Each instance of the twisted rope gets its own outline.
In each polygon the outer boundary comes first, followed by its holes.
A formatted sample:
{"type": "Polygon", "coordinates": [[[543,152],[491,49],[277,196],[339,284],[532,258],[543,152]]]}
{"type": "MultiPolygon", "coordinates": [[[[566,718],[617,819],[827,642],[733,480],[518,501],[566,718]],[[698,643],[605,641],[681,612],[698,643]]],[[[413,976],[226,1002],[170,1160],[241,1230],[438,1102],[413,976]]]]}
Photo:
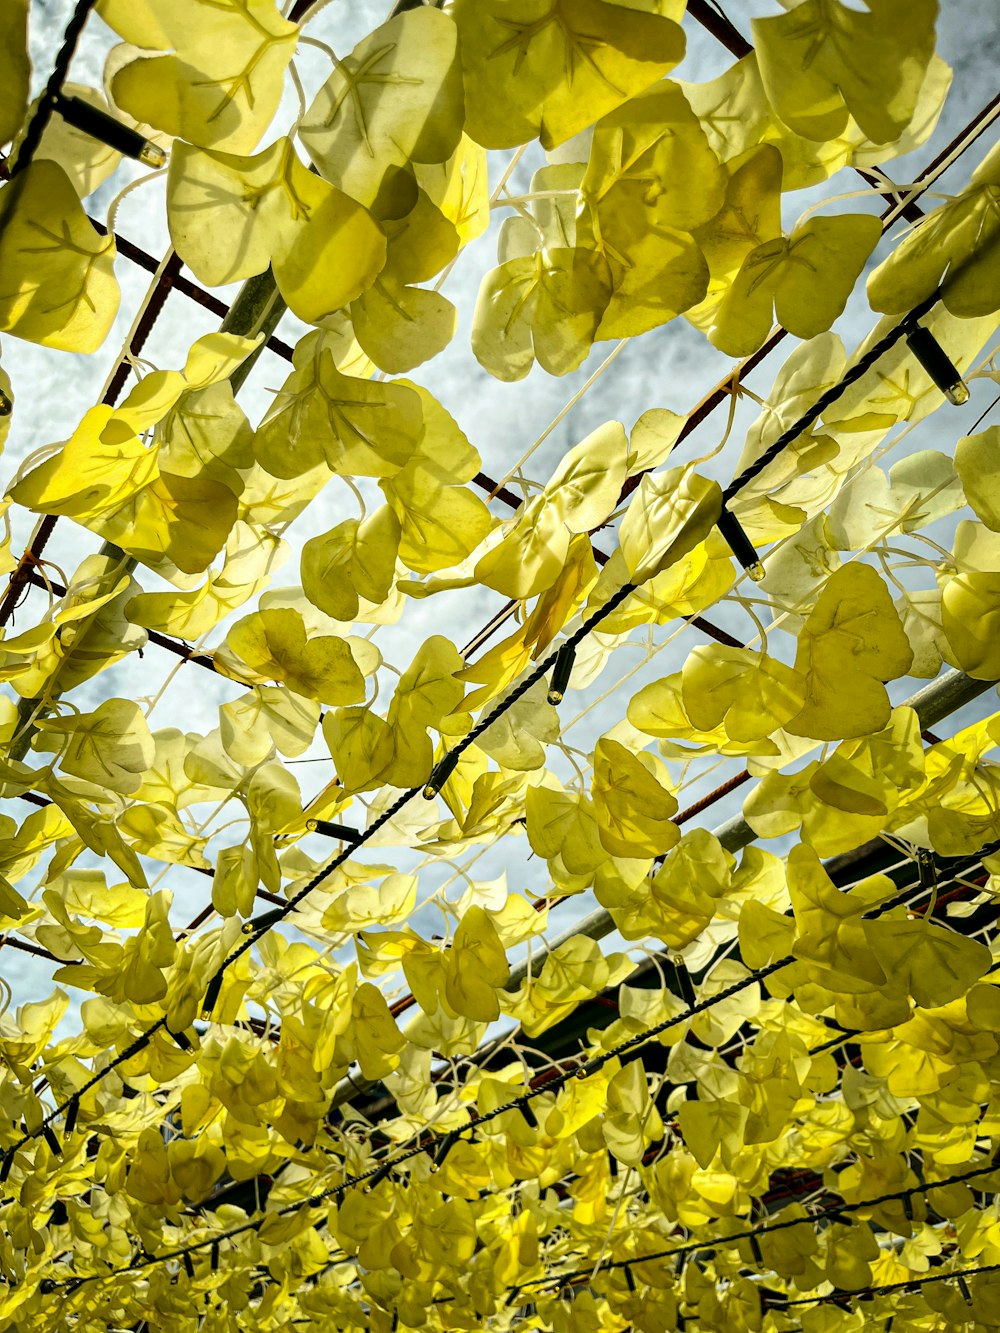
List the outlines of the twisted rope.
{"type": "Polygon", "coordinates": [[[56,58],[52,73],[33,113],[29,120],[10,171],[11,180],[30,165],[55,108],[84,27],[96,0],[78,0],[64,34],[64,39],[56,58]]]}

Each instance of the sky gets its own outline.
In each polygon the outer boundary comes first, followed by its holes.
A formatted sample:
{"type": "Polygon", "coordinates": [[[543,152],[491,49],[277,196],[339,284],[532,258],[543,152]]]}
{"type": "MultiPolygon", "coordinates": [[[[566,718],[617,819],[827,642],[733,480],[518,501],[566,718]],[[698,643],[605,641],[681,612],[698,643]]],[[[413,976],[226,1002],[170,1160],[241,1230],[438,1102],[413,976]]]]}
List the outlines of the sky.
{"type": "MultiPolygon", "coordinates": [[[[542,435],[525,475],[544,482],[567,449],[610,418],[630,427],[647,410],[659,406],[686,413],[733,365],[682,319],[626,345],[600,370],[615,344],[599,344],[579,371],[557,380],[537,368],[520,384],[500,384],[480,369],[468,347],[472,313],[481,278],[496,262],[495,235],[505,214],[498,208],[490,232],[462,254],[444,289],[459,311],[458,333],[445,353],[411,374],[448,408],[482,455],[484,471],[499,480],[542,435]],[[565,408],[596,373],[586,393],[565,412],[565,408]]],[[[70,356],[4,338],[0,356],[15,385],[16,412],[1,469],[6,485],[33,450],[68,437],[87,408],[98,402],[151,279],[121,256],[115,267],[122,289],[122,309],[104,348],[90,356],[70,356]]],[[[942,0],[937,50],[954,69],[954,81],[936,132],[919,150],[882,168],[903,185],[995,94],[1000,43],[995,0],[942,0]]],[[[149,725],[205,732],[217,725],[217,706],[240,691],[230,684],[149,647],[101,675],[73,697],[78,706],[91,708],[109,695],[140,699],[160,694],[149,725]]],[[[478,588],[408,605],[400,623],[379,632],[376,640],[388,660],[403,669],[427,634],[444,633],[460,646],[503,603],[499,596],[478,588]]],[[[218,326],[214,316],[174,293],[142,356],[155,367],[182,366],[190,343],[218,326]]],[[[128,193],[118,205],[116,229],[159,257],[168,245],[161,179],[128,193]]],[[[388,4],[364,0],[331,0],[308,30],[342,54],[386,16],[388,4]]],[[[600,702],[615,680],[605,673],[566,700],[572,715],[588,709],[568,738],[583,750],[624,715],[625,685],[600,702]]],[[[293,556],[275,578],[276,585],[298,583],[298,552],[304,540],[355,512],[348,490],[331,484],[289,535],[293,556]]],[[[506,871],[509,885],[533,895],[545,889],[542,864],[528,861],[524,841],[508,838],[477,860],[475,877],[488,880],[506,871]]],[[[36,86],[45,82],[73,0],[31,0],[31,46],[36,86]]],[[[949,452],[986,405],[993,387],[979,382],[967,408],[939,414],[908,438],[904,449],[937,448],[949,452]]],[[[689,52],[674,76],[694,83],[712,78],[733,62],[713,38],[688,20],[689,52]]],[[[116,39],[96,16],[89,22],[72,68],[72,80],[99,88],[104,59],[116,39]]],[[[265,351],[239,397],[254,425],[287,374],[287,365],[265,351]]],[[[46,995],[52,984],[45,964],[7,949],[0,958],[0,970],[20,1000],[46,995]]],[[[95,536],[62,519],[46,555],[67,574],[98,545],[95,536]]],[[[738,405],[728,446],[706,470],[728,481],[757,407],[746,399],[738,405]]],[[[690,627],[629,681],[627,688],[679,668],[688,650],[702,640],[690,627]]],[[[824,186],[785,197],[786,227],[817,200],[857,190],[863,183],[846,171],[824,186]]],[[[163,882],[175,890],[177,919],[206,900],[208,881],[173,866],[163,882]]],[[[875,323],[860,283],[837,327],[850,351],[875,323]]],[[[934,188],[942,194],[959,189],[997,138],[996,124],[934,188]]],[[[103,218],[121,188],[143,173],[127,163],[87,201],[92,216],[103,218]]],[[[685,442],[683,458],[696,457],[718,443],[726,414],[720,411],[685,442]]],[[[752,17],[780,12],[776,0],[743,0],[726,7],[730,17],[746,35],[752,17]]],[[[329,69],[322,52],[304,49],[299,70],[308,89],[319,86],[329,69]]],[[[308,798],[332,776],[329,758],[295,769],[308,798]]],[[[763,397],[793,344],[790,340],[747,381],[763,397]]],[[[740,606],[713,608],[712,619],[742,637],[753,632],[740,606]]],[[[543,156],[536,146],[515,170],[510,189],[523,192],[543,156]]],[[[593,905],[586,895],[566,905],[551,925],[557,935],[593,905]]],[[[717,770],[685,792],[682,806],[734,771],[738,764],[717,770]]],[[[30,538],[31,518],[22,511],[12,514],[14,553],[30,538]]],[[[414,861],[406,848],[379,846],[373,858],[405,867],[414,861]]],[[[833,200],[828,208],[878,210],[879,201],[853,197],[833,200]]],[[[740,809],[737,794],[706,816],[710,828],[740,809]]],[[[277,332],[290,343],[307,329],[288,314],[277,332]]],[[[880,262],[902,230],[898,225],[877,249],[870,263],[880,262]]],[[[498,179],[510,154],[491,154],[490,183],[498,179]]],[[[29,610],[41,614],[44,595],[32,591],[29,610]]],[[[160,587],[154,576],[140,575],[144,588],[160,587]]],[[[211,645],[222,641],[225,625],[211,635],[211,645]]],[[[321,740],[307,758],[325,754],[321,740]]],[[[34,622],[22,616],[13,630],[34,622]]],[[[235,289],[217,292],[227,302],[235,289]]]]}

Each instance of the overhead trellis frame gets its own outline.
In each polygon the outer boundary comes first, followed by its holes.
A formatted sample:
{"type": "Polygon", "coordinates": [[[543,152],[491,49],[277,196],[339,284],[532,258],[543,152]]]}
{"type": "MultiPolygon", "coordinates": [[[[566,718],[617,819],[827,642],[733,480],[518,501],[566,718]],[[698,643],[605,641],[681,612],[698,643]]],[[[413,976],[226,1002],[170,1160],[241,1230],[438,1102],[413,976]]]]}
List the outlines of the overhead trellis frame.
{"type": "MultiPolygon", "coordinates": [[[[460,755],[521,699],[526,692],[556,669],[562,655],[579,644],[637,590],[637,585],[627,581],[601,608],[582,621],[561,646],[533,668],[501,702],[488,711],[436,765],[427,782],[404,791],[339,853],[310,878],[288,901],[254,922],[247,923],[253,928],[219,966],[208,983],[202,1006],[204,1018],[210,1019],[216,1007],[225,971],[287,917],[360,847],[373,839],[418,793],[429,799],[437,795],[456,767],[460,755]]],[[[792,444],[887,351],[898,343],[940,299],[936,291],[873,345],[837,385],[832,386],[750,466],[721,492],[724,503],[732,499],[792,444]]],[[[141,1035],[111,1061],[105,1070],[71,1099],[74,1103],[98,1081],[141,1051],[158,1031],[165,1030],[175,1041],[187,1041],[185,1034],[171,1031],[164,1017],[141,1035]]],[[[69,1102],[45,1115],[37,1132],[41,1133],[69,1107],[69,1102]]],[[[9,1158],[35,1135],[28,1134],[6,1151],[9,1158]]]]}
{"type": "MultiPolygon", "coordinates": [[[[252,918],[248,924],[251,932],[246,937],[245,943],[238,946],[238,952],[227,955],[221,967],[226,968],[234,958],[242,956],[259,941],[264,938],[265,930],[269,930],[288,914],[301,899],[318,880],[307,881],[306,886],[297,896],[281,907],[277,913],[268,914],[266,918],[252,918]]],[[[453,769],[456,759],[452,757],[457,749],[460,753],[471,745],[473,740],[481,735],[483,728],[481,723],[480,728],[467,734],[465,738],[456,745],[452,745],[448,751],[448,758],[439,761],[439,765],[432,776],[429,785],[433,789],[441,786],[446,775],[441,766],[443,764],[453,769]]],[[[24,582],[39,583],[44,583],[44,579],[34,573],[34,559],[40,552],[40,547],[36,541],[34,557],[26,557],[14,578],[20,577],[20,583],[23,587],[24,582]]],[[[875,1293],[886,1291],[902,1290],[918,1286],[920,1282],[902,1283],[895,1283],[871,1284],[867,1287],[858,1288],[853,1294],[856,1298],[861,1299],[868,1293],[875,1293]]],[[[985,1265],[978,1268],[957,1271],[953,1274],[941,1275],[940,1281],[952,1275],[960,1285],[960,1290],[965,1290],[961,1285],[965,1280],[965,1276],[979,1275],[980,1271],[985,1272],[990,1271],[990,1265],[985,1265]]],[[[380,1165],[371,1169],[365,1176],[359,1177],[362,1181],[367,1178],[370,1185],[375,1179],[384,1180],[386,1171],[391,1169],[393,1162],[389,1160],[388,1165],[384,1162],[380,1165]]],[[[203,1248],[205,1244],[211,1249],[211,1270],[216,1271],[219,1265],[219,1236],[204,1243],[200,1242],[198,1248],[203,1248]]],[[[534,668],[530,676],[532,683],[540,679],[554,661],[557,654],[550,654],[539,667],[534,668]]],[[[56,1115],[60,1112],[58,1110],[46,1118],[46,1122],[39,1131],[48,1145],[49,1150],[53,1151],[52,1140],[54,1136],[50,1121],[52,1116],[56,1115]]],[[[494,717],[502,715],[515,705],[516,699],[508,697],[509,701],[505,700],[492,713],[487,713],[486,721],[494,717]]],[[[230,1234],[241,1234],[246,1231],[252,1231],[261,1226],[267,1220],[268,1216],[274,1216],[274,1212],[253,1220],[245,1226],[241,1228],[239,1233],[235,1232],[230,1234]]],[[[783,1299],[787,1304],[787,1298],[776,1296],[773,1301],[769,1293],[764,1303],[765,1310],[778,1309],[783,1299]]],[[[74,1117],[79,1106],[79,1098],[87,1089],[77,1089],[77,1096],[71,1100],[71,1105],[66,1108],[70,1113],[69,1117],[74,1117]]],[[[6,1171],[10,1171],[14,1163],[14,1156],[16,1148],[28,1142],[27,1138],[21,1140],[21,1144],[10,1150],[5,1159],[4,1165],[6,1171]]],[[[511,1305],[511,1299],[516,1297],[523,1288],[516,1283],[508,1289],[508,1308],[518,1308],[511,1305]]],[[[830,1300],[835,1302],[845,1298],[840,1291],[836,1291],[829,1297],[823,1295],[814,1298],[821,1303],[830,1300]]],[[[42,1290],[42,1294],[52,1294],[62,1286],[64,1288],[66,1284],[62,1284],[47,1282],[42,1290]]],[[[302,1208],[303,1204],[298,1202],[280,1209],[280,1216],[291,1216],[295,1208],[302,1208]]],[[[186,1261],[184,1267],[190,1280],[194,1276],[191,1270],[189,1251],[177,1251],[178,1254],[184,1254],[186,1261]]],[[[615,601],[606,604],[602,609],[604,616],[611,616],[619,603],[615,601]]],[[[135,1053],[135,1047],[128,1048],[120,1056],[115,1058],[112,1068],[119,1064],[131,1053],[135,1053]]],[[[625,1271],[628,1278],[630,1287],[632,1286],[631,1275],[631,1263],[641,1263],[641,1259],[625,1261],[625,1271]]],[[[10,594],[16,595],[12,581],[12,586],[5,601],[4,609],[8,609],[14,605],[14,598],[10,594]]],[[[567,1281],[567,1274],[561,1274],[550,1279],[560,1286],[567,1281]]],[[[190,1039],[182,1031],[177,1038],[182,1045],[190,1045],[190,1039]]],[[[590,628],[592,624],[600,623],[600,619],[591,618],[583,620],[582,625],[590,628]]],[[[510,1104],[514,1106],[521,1105],[527,1106],[531,1098],[521,1098],[510,1104]]],[[[89,1281],[102,1276],[113,1277],[114,1272],[106,1274],[95,1274],[83,1281],[89,1281]]],[[[378,818],[368,831],[369,837],[380,825],[378,818]]],[[[124,362],[120,369],[119,374],[123,382],[127,371],[124,362]]],[[[415,787],[408,790],[405,794],[407,799],[414,795],[419,788],[415,787]]],[[[393,1327],[395,1327],[399,1319],[399,1312],[398,1307],[393,1314],[393,1327]]],[[[632,591],[631,585],[625,585],[625,596],[619,599],[623,602],[627,599],[627,594],[632,591]]],[[[691,9],[696,13],[696,17],[703,17],[697,11],[702,7],[696,4],[691,9]]],[[[158,1261],[147,1256],[143,1260],[144,1265],[148,1259],[150,1264],[158,1261]]],[[[564,666],[568,659],[569,654],[564,652],[563,659],[564,666]]],[[[483,480],[483,473],[475,480],[481,485],[483,480]]],[[[588,1268],[587,1274],[600,1270],[600,1263],[598,1269],[588,1268]]],[[[361,835],[359,839],[355,840],[359,845],[364,839],[365,835],[361,835]]],[[[166,1028],[165,1018],[157,1025],[166,1028]]],[[[935,1188],[936,1184],[926,1185],[926,1190],[935,1188]]],[[[878,1204],[879,1199],[869,1200],[872,1205],[878,1204]]],[[[382,823],[386,822],[387,817],[384,813],[381,817],[382,823]]],[[[731,784],[724,784],[722,789],[731,788],[731,784]]],[[[174,262],[174,270],[179,269],[179,263],[174,262]]],[[[848,1209],[841,1207],[840,1212],[845,1213],[848,1209]]],[[[773,455],[767,454],[765,458],[765,462],[773,455]]],[[[306,1202],[305,1207],[311,1202],[311,1197],[306,1202]]],[[[373,1305],[372,1310],[373,1318],[375,1313],[375,1308],[373,1305]]],[[[507,496],[501,496],[501,500],[507,500],[507,496]]],[[[754,1240],[758,1234],[758,1231],[754,1231],[754,1240]]],[[[137,350],[133,343],[133,353],[137,350]]],[[[164,642],[163,646],[168,646],[168,642],[164,642]]],[[[718,998],[712,1002],[718,1004],[718,998]]],[[[94,1084],[87,1084],[88,1089],[94,1084]]],[[[853,1205],[858,1208],[864,1205],[853,1205]]],[[[776,341],[772,339],[770,346],[776,341]]],[[[574,636],[580,631],[574,631],[574,636]]],[[[703,1245],[694,1248],[704,1248],[703,1245]]],[[[756,1257],[755,1251],[756,1262],[761,1262],[756,1257]]],[[[165,640],[168,636],[161,636],[165,640]]],[[[723,388],[722,392],[724,397],[725,392],[723,388]]],[[[512,497],[515,502],[517,497],[512,497]]],[[[906,1197],[911,1197],[907,1192],[906,1197]]],[[[819,417],[819,411],[815,415],[819,417]]],[[[689,426],[692,424],[689,418],[689,426]]],[[[734,641],[738,647],[738,641],[734,641]]],[[[179,651],[184,652],[183,647],[179,651]]],[[[378,1312],[381,1316],[381,1308],[378,1312]]],[[[613,1263],[607,1266],[612,1267],[613,1263]]],[[[56,1144],[58,1148],[58,1138],[56,1144]]],[[[299,1322],[295,1320],[291,1322],[299,1322]]]]}

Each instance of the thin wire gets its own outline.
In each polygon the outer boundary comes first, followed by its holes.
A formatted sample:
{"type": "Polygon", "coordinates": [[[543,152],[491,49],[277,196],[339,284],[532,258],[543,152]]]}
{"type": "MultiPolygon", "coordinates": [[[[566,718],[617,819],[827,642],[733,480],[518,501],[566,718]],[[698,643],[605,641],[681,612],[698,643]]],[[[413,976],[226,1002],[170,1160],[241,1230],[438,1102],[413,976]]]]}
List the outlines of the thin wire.
{"type": "MultiPolygon", "coordinates": [[[[874,364],[882,354],[897,343],[940,299],[937,291],[903,317],[899,323],[884,334],[840,381],[832,386],[749,467],[735,479],[723,493],[724,501],[732,498],[750,482],[874,364]]],[[[369,826],[358,840],[320,868],[284,906],[277,908],[224,959],[208,983],[205,995],[205,1009],[212,1010],[226,972],[271,930],[296,910],[299,904],[384,827],[424,788],[421,784],[403,791],[369,826]]],[[[446,753],[444,760],[452,772],[457,759],[554,667],[561,653],[578,645],[638,589],[628,581],[586,619],[546,658],[541,661],[446,753]]],[[[146,1048],[157,1032],[165,1031],[174,1038],[163,1015],[71,1096],[42,1118],[36,1129],[28,1130],[6,1151],[9,1156],[40,1135],[79,1098],[103,1080],[104,1076],[146,1048]]],[[[631,1049],[647,1037],[638,1033],[623,1049],[631,1049]]],[[[589,1062],[592,1070],[601,1067],[611,1055],[589,1062]]],[[[760,975],[766,976],[776,969],[774,964],[760,975]]],[[[647,1034],[651,1037],[664,1029],[663,1025],[647,1034]]]]}
{"type": "Polygon", "coordinates": [[[890,1284],[874,1285],[855,1291],[839,1290],[820,1296],[814,1296],[776,1302],[770,1307],[781,1310],[800,1305],[868,1299],[935,1283],[959,1279],[964,1281],[967,1277],[1000,1271],[1000,1263],[934,1273],[921,1277],[916,1277],[890,1284]]]}
{"type": "MultiPolygon", "coordinates": [[[[933,1182],[923,1181],[911,1187],[848,1204],[841,1202],[820,1205],[810,1214],[750,1228],[722,1236],[701,1239],[652,1253],[637,1255],[625,1260],[608,1260],[601,1265],[601,1271],[630,1268],[637,1265],[666,1258],[688,1255],[709,1249],[724,1247],[743,1240],[750,1240],[815,1222],[825,1217],[852,1216],[892,1202],[902,1202],[913,1197],[996,1172],[1000,1166],[1000,1149],[989,1162],[933,1182]]],[[[552,1285],[556,1286],[592,1276],[592,1268],[579,1269],[526,1281],[508,1289],[516,1294],[529,1288],[552,1285]]],[[[802,1304],[822,1298],[812,1297],[802,1304]]]]}
{"type": "Polygon", "coordinates": [[[973,434],[985,419],[1000,402],[1000,392],[984,410],[969,429],[968,434],[973,434]]]}
{"type": "MultiPolygon", "coordinates": [[[[304,1208],[318,1207],[331,1197],[339,1201],[348,1190],[369,1182],[369,1188],[412,1159],[432,1150],[442,1158],[455,1142],[512,1110],[521,1110],[534,1099],[554,1092],[573,1079],[590,1077],[610,1061],[646,1043],[662,1033],[710,1009],[797,960],[789,954],[753,972],[719,992],[693,1004],[680,1013],[629,1038],[572,1069],[559,1071],[554,1077],[437,1139],[418,1144],[395,1156],[389,1156],[330,1187],[225,1232],[160,1255],[143,1255],[139,1260],[110,1271],[69,1280],[61,1285],[73,1289],[85,1282],[98,1281],[191,1254],[214,1243],[260,1228],[269,1217],[290,1215],[304,1208]]],[[[919,1183],[916,1187],[850,1205],[842,1203],[821,1208],[817,1213],[706,1241],[624,1261],[603,1261],[579,1271],[536,1279],[507,1288],[516,1294],[527,1286],[549,1283],[558,1285],[577,1277],[586,1277],[597,1272],[700,1249],[805,1224],[827,1214],[846,1214],[925,1192],[996,1170],[1000,1162],[1000,1149],[990,1164],[941,1181],[919,1183]]],[[[912,891],[912,885],[886,899],[862,919],[875,919],[893,908],[912,891]]],[[[1000,847],[1000,843],[990,844],[963,859],[977,860],[1000,847]]]]}
{"type": "Polygon", "coordinates": [[[494,496],[511,481],[552,433],[562,422],[612,364],[631,340],[625,337],[619,342],[589,377],[571,397],[536,439],[505,474],[494,484],[490,498],[494,496]]]}
{"type": "Polygon", "coordinates": [[[842,379],[826,390],[804,414],[783,433],[727,487],[723,494],[724,504],[728,502],[751,482],[781,453],[792,444],[854,383],[861,379],[883,354],[909,333],[915,324],[929,312],[940,298],[940,290],[936,290],[907,314],[863,355],[846,373],[842,379]]]}

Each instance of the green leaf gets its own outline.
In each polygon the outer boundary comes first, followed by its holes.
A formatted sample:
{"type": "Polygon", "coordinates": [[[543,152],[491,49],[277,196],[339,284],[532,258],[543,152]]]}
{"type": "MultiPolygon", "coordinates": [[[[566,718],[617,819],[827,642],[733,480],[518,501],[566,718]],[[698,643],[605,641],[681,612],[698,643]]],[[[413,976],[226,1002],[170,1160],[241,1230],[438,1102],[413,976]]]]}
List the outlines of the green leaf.
{"type": "Polygon", "coordinates": [[[748,1114],[747,1108],[737,1103],[723,1100],[707,1101],[684,1101],[678,1108],[677,1117],[685,1143],[703,1170],[708,1170],[720,1148],[734,1147],[741,1142],[748,1114]]]}
{"type": "Polygon", "coordinates": [[[254,437],[257,461],[274,477],[296,478],[323,462],[334,472],[378,477],[392,476],[409,460],[420,442],[424,430],[420,398],[413,389],[400,384],[371,381],[340,373],[322,332],[317,330],[301,341],[295,351],[294,370],[280,390],[254,437]]]}
{"type": "Polygon", "coordinates": [[[441,727],[443,719],[460,704],[465,688],[457,676],[463,665],[463,659],[450,641],[442,636],[432,635],[423,643],[399,681],[388,711],[387,722],[393,733],[394,757],[387,779],[397,786],[414,786],[426,780],[433,762],[433,747],[426,729],[441,727]]]}
{"type": "Polygon", "coordinates": [[[458,313],[453,303],[437,291],[406,285],[387,274],[376,279],[370,288],[350,308],[357,341],[379,368],[389,374],[405,373],[435,356],[445,348],[454,336],[458,313]]]}
{"type": "Polygon", "coordinates": [[[381,603],[388,595],[393,581],[401,531],[399,521],[391,506],[384,505],[362,520],[349,519],[323,534],[306,542],[301,555],[301,581],[306,595],[315,606],[337,620],[352,621],[358,614],[361,597],[375,604],[381,603]]]}
{"type": "Polygon", "coordinates": [[[592,801],[582,796],[538,786],[528,789],[525,806],[528,838],[533,852],[548,859],[560,857],[570,874],[590,874],[609,857],[602,844],[592,801]]]}
{"type": "Polygon", "coordinates": [[[343,639],[330,636],[308,637],[301,613],[292,609],[268,609],[255,612],[237,622],[227,635],[226,648],[263,679],[283,683],[295,692],[330,705],[357,703],[364,696],[364,680],[348,645],[343,639]]]}
{"type": "Polygon", "coordinates": [[[941,623],[955,664],[975,679],[992,681],[1000,678],[1000,571],[986,570],[964,570],[950,577],[942,576],[941,623]]]}
{"type": "Polygon", "coordinates": [[[125,604],[128,617],[133,624],[193,641],[206,634],[229,614],[262,590],[269,580],[269,572],[284,556],[284,543],[265,530],[237,521],[227,539],[224,565],[219,573],[211,573],[203,585],[189,592],[140,593],[125,604]]]}
{"type": "Polygon", "coordinates": [[[920,1007],[936,1007],[945,1005],[966,994],[975,982],[988,971],[992,963],[990,951],[986,946],[951,930],[920,920],[883,919],[863,923],[865,937],[888,977],[897,985],[903,986],[920,1007]]]}
{"type": "Polygon", "coordinates": [[[271,264],[280,293],[293,312],[306,322],[319,323],[367,291],[385,264],[386,237],[365,208],[309,170],[299,161],[290,138],[282,138],[253,158],[177,144],[172,151],[168,182],[168,217],[173,245],[201,282],[214,287],[262,273],[271,264]]]}
{"type": "Polygon", "coordinates": [[[670,18],[596,0],[532,0],[511,12],[506,0],[459,0],[454,9],[461,39],[469,135],[488,148],[512,147],[538,137],[546,150],[565,141],[623,102],[656,82],[682,59],[686,42],[679,25],[670,18]]]}
{"type": "Polygon", "coordinates": [[[1000,303],[1000,213],[996,200],[1000,183],[1000,148],[998,144],[973,173],[969,186],[957,197],[945,203],[908,232],[885,261],[872,274],[868,282],[868,296],[873,309],[895,315],[911,309],[941,286],[944,305],[953,314],[967,318],[994,313],[1000,303]]]}
{"type": "Polygon", "coordinates": [[[606,116],[595,128],[589,163],[581,187],[582,210],[577,223],[577,244],[592,248],[609,262],[614,291],[597,335],[602,339],[634,336],[668,321],[703,300],[709,283],[709,265],[689,230],[709,221],[723,205],[728,179],[679,85],[665,81],[606,116]]]}
{"type": "Polygon", "coordinates": [[[31,65],[27,48],[27,30],[28,0],[6,0],[0,10],[0,50],[2,62],[0,66],[0,145],[14,140],[24,120],[30,91],[31,65]]]}
{"type": "Polygon", "coordinates": [[[713,278],[727,278],[735,273],[752,250],[781,236],[780,206],[782,183],[782,159],[778,150],[773,144],[761,144],[730,160],[726,165],[727,183],[725,197],[718,210],[710,219],[693,228],[693,236],[708,262],[713,278]]]}
{"type": "Polygon", "coordinates": [[[867,0],[868,11],[860,11],[836,0],[805,0],[782,15],[752,20],[751,26],[765,92],[781,119],[800,135],[819,140],[835,139],[846,126],[849,112],[870,139],[879,144],[898,138],[910,123],[934,46],[934,25],[938,7],[935,0],[867,0]]]}
{"type": "Polygon", "coordinates": [[[293,693],[283,686],[257,686],[246,694],[221,706],[219,710],[220,738],[225,750],[237,763],[256,764],[269,753],[272,745],[285,757],[298,757],[310,747],[321,713],[318,705],[293,693]]]}
{"type": "Polygon", "coordinates": [[[801,711],[784,725],[793,734],[826,740],[865,735],[883,728],[890,719],[890,702],[883,683],[905,674],[912,662],[912,651],[884,581],[871,567],[855,562],[836,570],[828,579],[799,636],[794,669],[807,679],[806,701],[801,711]]]}
{"type": "Polygon", "coordinates": [[[764,738],[780,728],[800,711],[805,699],[806,681],[799,673],[773,657],[748,650],[714,644],[695,648],[686,659],[682,673],[684,708],[693,724],[705,732],[722,725],[732,740],[752,741],[764,738]]]}
{"type": "Polygon", "coordinates": [[[709,335],[713,344],[730,356],[750,356],[765,340],[772,326],[772,307],[779,323],[794,335],[808,340],[827,330],[843,311],[851,291],[881,233],[881,223],[876,216],[860,214],[814,217],[798,228],[786,239],[770,240],[749,253],[723,299],[709,335]]]}
{"type": "Polygon", "coordinates": [[[607,1090],[607,1110],[601,1121],[602,1134],[609,1149],[619,1161],[636,1168],[641,1164],[646,1147],[651,1143],[659,1141],[663,1133],[663,1124],[651,1096],[644,1067],[641,1060],[633,1060],[618,1070],[609,1082],[607,1090]]]}
{"type": "Polygon", "coordinates": [[[346,792],[354,794],[380,786],[395,753],[392,730],[385,721],[366,707],[354,706],[326,713],[322,725],[324,735],[336,768],[336,773],[346,792]]]}
{"type": "Polygon", "coordinates": [[[164,470],[176,475],[218,481],[239,497],[244,487],[243,472],[253,466],[253,431],[245,414],[234,399],[229,379],[183,394],[158,425],[156,435],[159,446],[159,461],[164,470]]]}
{"type": "Polygon", "coordinates": [[[201,147],[220,147],[240,154],[252,151],[274,116],[282,95],[285,72],[296,49],[298,26],[283,19],[274,0],[162,0],[99,0],[98,13],[128,42],[143,49],[138,58],[110,65],[110,90],[116,104],[138,120],[201,147]],[[169,51],[173,53],[149,57],[148,51],[169,51]]]}
{"type": "Polygon", "coordinates": [[[39,719],[35,749],[59,752],[62,771],[124,795],[133,794],[140,788],[143,773],[153,764],[155,745],[144,716],[136,703],[121,699],[107,699],[92,713],[39,719]]]}
{"type": "Polygon", "coordinates": [[[972,436],[964,436],[958,441],[955,451],[955,467],[969,504],[980,520],[993,531],[1000,532],[1000,426],[993,426],[972,436]]]}
{"type": "Polygon", "coordinates": [[[629,260],[628,243],[648,230],[674,229],[688,232],[712,219],[724,203],[728,179],[680,85],[667,79],[605,116],[595,127],[588,164],[581,186],[582,202],[598,220],[593,229],[603,242],[619,251],[624,262],[629,260]]]}
{"type": "Polygon", "coordinates": [[[620,547],[632,582],[638,584],[648,580],[678,561],[705,539],[717,520],[721,509],[721,490],[717,483],[700,476],[689,466],[672,468],[662,474],[647,474],[643,476],[621,524],[619,532],[620,547]]]}
{"type": "Polygon", "coordinates": [[[577,368],[588,355],[611,295],[611,273],[605,258],[588,250],[564,247],[543,251],[528,257],[510,260],[488,273],[481,285],[473,319],[472,348],[480,364],[496,378],[509,383],[526,377],[536,360],[549,374],[564,375],[577,368]]]}
{"type": "Polygon", "coordinates": [[[380,485],[396,514],[400,525],[399,559],[412,571],[423,574],[455,566],[475,550],[490,531],[493,521],[485,502],[469,488],[442,484],[439,470],[419,456],[391,478],[381,481],[380,485]]]}
{"type": "Polygon", "coordinates": [[[534,173],[525,206],[503,222],[498,239],[498,258],[500,262],[532,255],[539,248],[572,248],[576,244],[579,191],[586,168],[585,164],[573,162],[546,165],[534,173]]]}
{"type": "Polygon", "coordinates": [[[523,599],[549,589],[562,572],[570,553],[573,535],[586,533],[604,523],[617,505],[626,476],[628,447],[623,426],[618,422],[605,422],[566,454],[544,489],[524,506],[500,543],[492,547],[476,564],[475,578],[509,597],[523,599]]]}
{"type": "Polygon", "coordinates": [[[660,776],[656,774],[654,757],[644,753],[636,754],[607,735],[598,741],[594,753],[592,794],[601,845],[614,856],[636,859],[661,855],[677,842],[679,833],[671,818],[677,813],[677,800],[662,780],[666,775],[662,763],[660,776]]]}
{"type": "Polygon", "coordinates": [[[113,235],[101,236],[94,230],[65,171],[53,161],[37,160],[0,190],[0,329],[34,343],[64,351],[93,352],[103,344],[118,311],[120,291],[112,269],[116,251],[113,235]]]}
{"type": "Polygon", "coordinates": [[[173,475],[161,470],[159,475],[120,507],[93,517],[86,522],[88,527],[145,563],[155,567],[165,560],[177,569],[187,573],[202,573],[223,547],[237,517],[237,499],[228,487],[217,481],[173,475]]]}
{"type": "Polygon", "coordinates": [[[453,19],[430,6],[396,15],[369,34],[342,60],[311,104],[300,131],[301,141],[324,177],[382,218],[401,218],[416,202],[417,185],[412,172],[413,163],[444,163],[457,149],[463,128],[463,93],[457,49],[457,31],[453,19]]]}

